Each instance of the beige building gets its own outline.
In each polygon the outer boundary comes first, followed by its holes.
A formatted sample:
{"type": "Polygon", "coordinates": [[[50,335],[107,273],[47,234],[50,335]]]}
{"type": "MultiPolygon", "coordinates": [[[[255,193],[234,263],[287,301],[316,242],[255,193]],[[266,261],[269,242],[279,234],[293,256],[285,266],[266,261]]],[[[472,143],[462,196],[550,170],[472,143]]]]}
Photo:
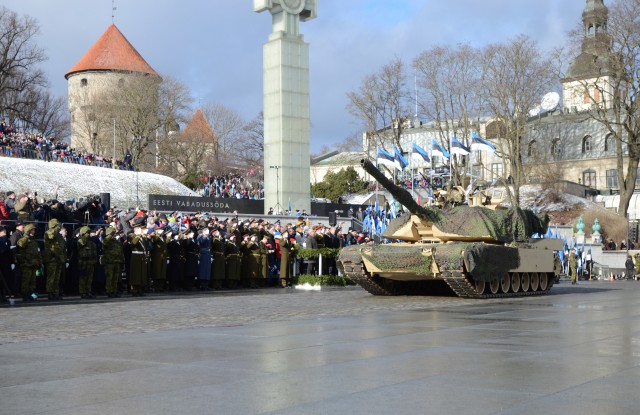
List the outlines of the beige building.
{"type": "Polygon", "coordinates": [[[108,28],[89,50],[65,75],[68,82],[68,103],[71,121],[71,147],[110,156],[112,150],[120,158],[124,153],[127,139],[132,137],[115,137],[121,135],[118,121],[117,110],[110,104],[115,91],[132,89],[136,84],[152,100],[157,98],[157,87],[161,79],[155,71],[129,42],[115,25],[111,24],[108,28]],[[144,80],[142,88],[139,80],[144,80]]]}

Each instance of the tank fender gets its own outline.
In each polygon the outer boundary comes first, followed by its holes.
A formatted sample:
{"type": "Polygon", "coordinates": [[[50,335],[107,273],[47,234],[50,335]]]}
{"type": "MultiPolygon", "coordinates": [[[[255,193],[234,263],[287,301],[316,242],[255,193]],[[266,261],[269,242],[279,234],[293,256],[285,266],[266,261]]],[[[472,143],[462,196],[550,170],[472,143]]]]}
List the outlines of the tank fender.
{"type": "Polygon", "coordinates": [[[472,275],[474,279],[488,281],[501,276],[513,269],[518,268],[520,264],[520,257],[518,248],[501,245],[488,244],[484,243],[473,243],[468,244],[462,255],[467,272],[472,275]]]}

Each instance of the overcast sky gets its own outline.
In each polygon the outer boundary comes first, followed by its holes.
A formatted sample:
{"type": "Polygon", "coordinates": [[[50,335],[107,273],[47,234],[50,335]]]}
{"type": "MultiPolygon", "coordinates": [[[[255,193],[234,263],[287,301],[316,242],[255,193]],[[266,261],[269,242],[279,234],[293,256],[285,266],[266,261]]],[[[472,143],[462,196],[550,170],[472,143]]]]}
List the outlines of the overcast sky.
{"type": "MultiPolygon", "coordinates": [[[[301,30],[310,46],[311,89],[311,151],[316,152],[324,144],[333,145],[358,130],[358,124],[346,111],[346,94],[357,89],[363,79],[397,56],[409,62],[421,52],[437,44],[457,44],[466,42],[478,46],[509,39],[523,33],[533,37],[544,49],[559,46],[566,41],[566,34],[579,20],[586,0],[318,0],[318,19],[301,24],[301,30]]],[[[262,111],[262,46],[271,30],[271,18],[268,12],[259,14],[252,12],[252,0],[116,0],[115,24],[152,67],[161,74],[171,75],[187,84],[196,100],[201,99],[202,104],[218,103],[237,110],[248,121],[262,111]]],[[[80,59],[112,22],[112,0],[2,0],[2,4],[13,11],[35,17],[41,25],[40,45],[45,48],[49,59],[43,66],[55,94],[66,97],[67,89],[64,74],[80,59]]]]}

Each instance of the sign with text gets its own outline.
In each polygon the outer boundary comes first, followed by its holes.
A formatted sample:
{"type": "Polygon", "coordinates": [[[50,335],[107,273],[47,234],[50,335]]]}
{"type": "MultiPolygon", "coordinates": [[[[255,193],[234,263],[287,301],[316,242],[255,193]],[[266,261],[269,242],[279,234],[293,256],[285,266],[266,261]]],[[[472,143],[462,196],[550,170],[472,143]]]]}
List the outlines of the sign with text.
{"type": "Polygon", "coordinates": [[[242,199],[228,198],[212,198],[192,196],[184,196],[162,195],[149,194],[149,210],[163,211],[174,212],[172,211],[189,212],[209,212],[230,213],[234,211],[245,214],[256,214],[260,215],[264,213],[264,204],[263,200],[242,199]]]}

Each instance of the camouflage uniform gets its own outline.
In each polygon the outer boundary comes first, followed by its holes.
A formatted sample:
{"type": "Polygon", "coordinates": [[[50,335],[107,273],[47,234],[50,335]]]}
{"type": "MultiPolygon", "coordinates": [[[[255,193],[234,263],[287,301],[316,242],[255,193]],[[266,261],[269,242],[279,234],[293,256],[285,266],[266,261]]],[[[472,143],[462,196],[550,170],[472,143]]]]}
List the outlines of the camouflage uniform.
{"type": "Polygon", "coordinates": [[[577,256],[574,250],[572,250],[569,256],[568,262],[569,262],[570,277],[571,277],[572,284],[577,284],[577,256]]]}
{"type": "Polygon", "coordinates": [[[49,230],[45,232],[44,243],[45,248],[44,255],[44,259],[47,279],[46,288],[50,300],[58,300],[60,292],[60,280],[67,259],[66,254],[66,242],[60,232],[59,222],[55,219],[51,219],[48,224],[49,230]]]}
{"type": "Polygon", "coordinates": [[[23,237],[17,242],[18,256],[18,262],[21,272],[21,291],[24,301],[33,301],[31,294],[35,291],[36,277],[36,270],[42,266],[42,260],[37,241],[35,239],[35,226],[29,223],[25,228],[23,237]]]}
{"type": "Polygon", "coordinates": [[[113,298],[118,296],[118,284],[122,274],[122,267],[125,260],[123,246],[114,236],[116,232],[115,228],[109,227],[106,232],[106,237],[102,242],[103,249],[102,250],[102,264],[104,268],[106,281],[105,285],[107,296],[113,298]]]}
{"type": "Polygon", "coordinates": [[[91,292],[91,289],[93,280],[94,268],[97,262],[97,249],[95,243],[90,240],[90,228],[87,226],[83,226],[80,230],[80,238],[77,245],[78,257],[79,287],[80,297],[84,299],[91,298],[96,298],[91,292]]]}

